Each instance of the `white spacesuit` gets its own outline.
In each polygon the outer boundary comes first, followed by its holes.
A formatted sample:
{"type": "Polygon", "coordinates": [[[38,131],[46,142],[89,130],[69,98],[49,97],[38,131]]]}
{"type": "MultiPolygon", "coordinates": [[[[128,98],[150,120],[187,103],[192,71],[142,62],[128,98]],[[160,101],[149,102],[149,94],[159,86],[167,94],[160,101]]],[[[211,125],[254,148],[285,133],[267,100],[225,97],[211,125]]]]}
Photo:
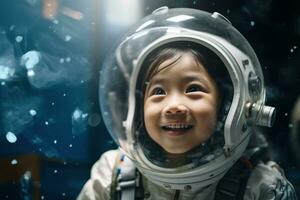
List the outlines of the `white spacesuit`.
{"type": "Polygon", "coordinates": [[[195,199],[247,199],[297,199],[294,190],[277,164],[266,159],[264,152],[267,145],[261,135],[255,132],[255,125],[271,126],[274,120],[275,109],[265,105],[265,91],[262,72],[258,59],[248,42],[231,24],[226,18],[217,13],[209,13],[192,9],[169,9],[163,6],[141,21],[128,32],[106,61],[100,73],[100,84],[99,89],[101,110],[105,124],[116,143],[120,146],[119,150],[106,151],[93,167],[90,178],[79,195],[78,199],[195,199]]]}

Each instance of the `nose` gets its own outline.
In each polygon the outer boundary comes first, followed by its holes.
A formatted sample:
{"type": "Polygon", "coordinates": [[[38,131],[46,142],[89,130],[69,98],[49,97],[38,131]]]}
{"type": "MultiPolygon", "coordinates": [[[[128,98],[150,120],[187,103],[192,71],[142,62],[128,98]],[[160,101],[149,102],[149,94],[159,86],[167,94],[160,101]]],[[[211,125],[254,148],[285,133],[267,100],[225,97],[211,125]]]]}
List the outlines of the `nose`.
{"type": "Polygon", "coordinates": [[[169,99],[171,100],[169,101],[168,101],[166,106],[163,110],[163,113],[166,115],[184,115],[188,113],[188,109],[184,103],[181,102],[183,101],[179,98],[173,97],[169,99]]]}

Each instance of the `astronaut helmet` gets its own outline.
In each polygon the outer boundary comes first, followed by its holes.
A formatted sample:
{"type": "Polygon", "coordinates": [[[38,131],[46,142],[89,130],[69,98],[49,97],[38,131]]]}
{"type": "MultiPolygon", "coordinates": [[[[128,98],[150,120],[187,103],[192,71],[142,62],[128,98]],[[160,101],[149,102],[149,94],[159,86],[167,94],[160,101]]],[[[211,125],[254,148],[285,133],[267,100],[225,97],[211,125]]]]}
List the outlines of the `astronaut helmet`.
{"type": "MultiPolygon", "coordinates": [[[[228,170],[241,156],[248,144],[254,125],[271,126],[274,120],[275,109],[265,105],[265,92],[263,74],[258,60],[252,48],[247,41],[231,24],[225,17],[218,13],[209,13],[201,10],[182,8],[169,9],[165,6],[156,10],[130,29],[106,59],[100,72],[99,99],[103,118],[109,132],[122,151],[134,162],[141,173],[151,181],[166,188],[195,190],[197,188],[206,186],[220,180],[228,170]],[[186,64],[186,57],[189,62],[192,58],[194,64],[202,68],[196,72],[211,80],[209,84],[213,85],[217,93],[214,97],[216,100],[214,124],[208,128],[209,119],[200,117],[193,113],[192,118],[206,128],[202,129],[196,129],[196,124],[180,122],[181,123],[158,124],[156,128],[161,129],[161,134],[168,131],[173,139],[164,138],[170,143],[178,139],[178,149],[173,142],[174,150],[170,150],[165,143],[153,136],[148,120],[148,112],[154,111],[147,106],[147,91],[153,77],[163,72],[165,78],[170,79],[174,87],[173,81],[180,82],[181,73],[186,75],[184,66],[179,73],[179,67],[186,64]],[[190,131],[197,135],[206,134],[210,136],[203,139],[198,139],[189,147],[182,150],[180,146],[190,131]]],[[[161,95],[157,98],[166,98],[161,96],[168,96],[168,92],[155,90],[155,94],[161,95]]],[[[199,88],[191,87],[190,91],[198,91],[199,88]]],[[[196,109],[201,109],[201,101],[196,109]]],[[[155,126],[156,120],[150,121],[155,126]]]]}

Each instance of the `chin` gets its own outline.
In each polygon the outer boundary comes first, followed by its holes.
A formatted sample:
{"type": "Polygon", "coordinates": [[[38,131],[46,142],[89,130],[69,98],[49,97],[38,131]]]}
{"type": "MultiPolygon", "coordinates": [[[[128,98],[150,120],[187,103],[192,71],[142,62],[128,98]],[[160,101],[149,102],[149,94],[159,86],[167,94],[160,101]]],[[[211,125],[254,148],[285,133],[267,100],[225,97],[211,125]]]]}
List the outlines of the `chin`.
{"type": "Polygon", "coordinates": [[[174,154],[183,154],[191,150],[191,148],[185,149],[177,149],[179,148],[174,149],[164,148],[164,149],[167,153],[174,154]]]}

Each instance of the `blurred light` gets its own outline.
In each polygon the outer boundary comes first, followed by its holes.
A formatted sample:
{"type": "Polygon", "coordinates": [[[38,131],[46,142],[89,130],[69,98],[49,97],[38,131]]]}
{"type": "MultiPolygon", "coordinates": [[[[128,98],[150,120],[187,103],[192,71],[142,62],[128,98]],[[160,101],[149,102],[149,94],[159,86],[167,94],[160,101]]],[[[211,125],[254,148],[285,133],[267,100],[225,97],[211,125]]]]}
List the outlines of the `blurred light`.
{"type": "Polygon", "coordinates": [[[29,111],[30,115],[35,116],[37,114],[36,110],[32,109],[29,111]]]}
{"type": "Polygon", "coordinates": [[[43,16],[48,19],[54,19],[56,17],[58,8],[59,6],[58,0],[43,0],[43,16]]]}
{"type": "Polygon", "coordinates": [[[35,72],[33,70],[29,70],[27,73],[28,76],[30,77],[35,75],[35,72]]]}
{"type": "Polygon", "coordinates": [[[63,7],[61,10],[62,13],[67,16],[71,18],[77,20],[79,20],[83,19],[83,14],[80,12],[67,7],[63,7]]]}
{"type": "Polygon", "coordinates": [[[19,162],[15,159],[13,159],[11,162],[12,165],[15,165],[19,162]]]}
{"type": "Polygon", "coordinates": [[[12,68],[6,66],[0,65],[0,79],[7,79],[13,76],[15,72],[16,71],[12,68]]]}
{"type": "Polygon", "coordinates": [[[193,16],[185,15],[177,15],[179,16],[175,16],[167,19],[167,21],[176,22],[180,22],[188,20],[194,18],[193,16]]]}
{"type": "Polygon", "coordinates": [[[23,37],[22,36],[18,36],[15,38],[16,42],[20,43],[23,39],[23,37]]]}
{"type": "Polygon", "coordinates": [[[11,132],[7,132],[6,137],[6,139],[9,141],[7,142],[14,143],[17,141],[17,138],[15,134],[11,132]]]}
{"type": "Polygon", "coordinates": [[[113,25],[124,26],[130,26],[142,17],[142,12],[141,5],[139,0],[108,0],[106,6],[106,11],[107,9],[106,17],[109,23],[113,25]]]}
{"type": "Polygon", "coordinates": [[[69,35],[66,35],[65,38],[66,43],[67,42],[71,40],[73,38],[69,35]]]}

